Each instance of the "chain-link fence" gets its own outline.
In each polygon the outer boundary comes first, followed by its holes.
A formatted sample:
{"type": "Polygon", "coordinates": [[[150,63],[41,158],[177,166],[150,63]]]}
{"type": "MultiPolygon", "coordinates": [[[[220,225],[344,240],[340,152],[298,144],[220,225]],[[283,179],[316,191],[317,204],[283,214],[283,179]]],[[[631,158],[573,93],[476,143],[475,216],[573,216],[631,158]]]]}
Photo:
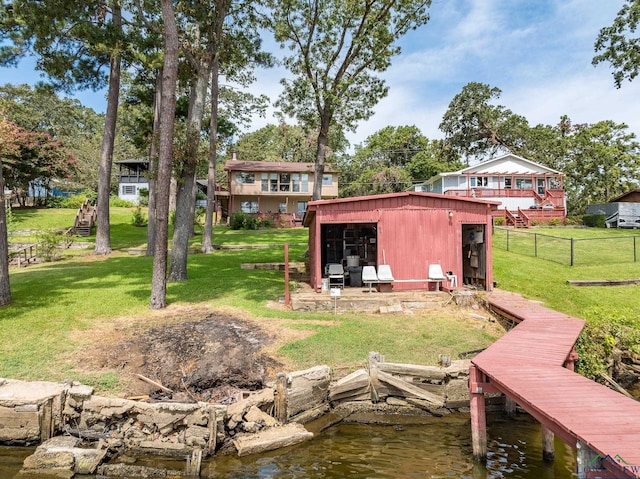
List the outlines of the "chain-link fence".
{"type": "Polygon", "coordinates": [[[572,266],[577,265],[591,265],[615,263],[637,262],[640,248],[640,236],[624,236],[593,238],[570,238],[537,233],[529,231],[495,227],[493,235],[493,247],[520,254],[531,256],[572,266]]]}

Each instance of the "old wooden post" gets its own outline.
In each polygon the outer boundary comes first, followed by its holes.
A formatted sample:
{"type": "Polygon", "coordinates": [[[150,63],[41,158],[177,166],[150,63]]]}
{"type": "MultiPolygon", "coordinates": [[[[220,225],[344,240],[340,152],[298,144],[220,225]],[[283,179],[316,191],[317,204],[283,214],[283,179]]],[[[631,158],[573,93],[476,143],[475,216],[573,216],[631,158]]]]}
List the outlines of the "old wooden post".
{"type": "Polygon", "coordinates": [[[276,377],[276,393],[274,407],[274,415],[276,419],[282,423],[286,423],[288,417],[287,404],[287,382],[288,382],[286,373],[278,373],[276,377]]]}
{"type": "Polygon", "coordinates": [[[289,277],[289,244],[285,242],[284,247],[284,263],[285,261],[284,270],[285,292],[285,304],[287,307],[290,306],[291,300],[290,296],[289,277]]]}
{"type": "Polygon", "coordinates": [[[555,458],[555,453],[554,440],[555,436],[553,432],[543,424],[541,428],[542,436],[543,458],[544,461],[553,462],[555,458]]]}
{"type": "Polygon", "coordinates": [[[516,413],[516,409],[517,405],[515,401],[510,397],[506,395],[505,396],[505,411],[508,417],[515,417],[516,413]]]}
{"type": "Polygon", "coordinates": [[[483,390],[478,384],[482,375],[475,366],[471,366],[469,370],[470,406],[472,437],[472,450],[474,459],[482,461],[486,460],[487,454],[487,441],[486,422],[485,399],[483,390]]]}

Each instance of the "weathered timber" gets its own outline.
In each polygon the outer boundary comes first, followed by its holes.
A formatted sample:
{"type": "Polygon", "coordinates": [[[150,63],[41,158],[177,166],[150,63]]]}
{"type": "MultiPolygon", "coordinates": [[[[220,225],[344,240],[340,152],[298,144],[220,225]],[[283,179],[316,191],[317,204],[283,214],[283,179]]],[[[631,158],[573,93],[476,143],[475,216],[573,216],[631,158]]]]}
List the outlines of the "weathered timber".
{"type": "Polygon", "coordinates": [[[185,477],[200,477],[200,473],[202,460],[202,450],[198,448],[195,448],[192,453],[191,456],[187,457],[185,472],[185,477]]]}
{"type": "Polygon", "coordinates": [[[369,370],[370,379],[371,395],[371,401],[374,403],[378,402],[380,399],[378,392],[381,387],[378,375],[378,365],[385,360],[384,356],[377,352],[369,352],[368,364],[369,370]]]}
{"type": "Polygon", "coordinates": [[[624,280],[567,280],[567,283],[574,286],[616,286],[633,285],[640,284],[640,279],[628,279],[624,280]]]}
{"type": "Polygon", "coordinates": [[[382,362],[377,364],[378,370],[391,374],[405,376],[409,376],[427,379],[435,381],[441,381],[445,379],[446,373],[441,367],[433,366],[425,366],[402,364],[382,362]]]}
{"type": "Polygon", "coordinates": [[[295,423],[291,423],[284,426],[267,429],[255,434],[247,435],[239,435],[234,438],[233,442],[238,452],[238,456],[244,456],[276,449],[301,443],[312,438],[313,434],[305,429],[301,424],[295,423]]]}
{"type": "Polygon", "coordinates": [[[379,380],[395,387],[405,392],[418,398],[423,399],[439,406],[444,406],[444,403],[441,398],[433,394],[429,393],[414,385],[410,384],[383,371],[378,371],[378,376],[379,380]]]}
{"type": "Polygon", "coordinates": [[[442,407],[436,407],[429,402],[421,399],[411,398],[408,397],[404,400],[409,404],[415,406],[437,417],[441,417],[452,413],[449,409],[442,407]]]}
{"type": "Polygon", "coordinates": [[[331,377],[330,367],[323,365],[302,371],[298,371],[287,375],[287,416],[292,417],[308,409],[313,408],[323,403],[327,400],[331,377]]]}
{"type": "Polygon", "coordinates": [[[361,394],[368,391],[370,384],[369,373],[364,369],[360,369],[342,378],[330,387],[329,394],[329,399],[333,401],[339,398],[344,398],[354,394],[361,394]]]}
{"type": "Polygon", "coordinates": [[[286,422],[287,416],[287,375],[284,373],[278,373],[276,379],[276,385],[274,401],[274,415],[276,419],[283,423],[286,422]]]}
{"type": "Polygon", "coordinates": [[[101,465],[97,471],[100,477],[115,478],[119,478],[119,479],[128,477],[145,478],[169,478],[183,477],[183,473],[180,471],[167,471],[166,469],[162,469],[144,466],[124,464],[125,463],[120,463],[116,464],[109,464],[101,465]]]}

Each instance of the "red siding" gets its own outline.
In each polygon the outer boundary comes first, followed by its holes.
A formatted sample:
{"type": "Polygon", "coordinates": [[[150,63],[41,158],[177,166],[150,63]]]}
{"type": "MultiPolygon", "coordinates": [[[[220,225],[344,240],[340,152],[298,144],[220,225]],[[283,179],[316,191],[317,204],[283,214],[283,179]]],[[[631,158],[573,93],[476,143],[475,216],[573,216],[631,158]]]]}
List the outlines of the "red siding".
{"type": "Polygon", "coordinates": [[[430,263],[439,263],[445,271],[452,271],[462,279],[462,225],[485,225],[486,281],[488,290],[492,287],[491,210],[496,208],[497,203],[413,192],[326,201],[310,202],[309,207],[311,215],[307,223],[310,228],[309,244],[311,285],[318,288],[322,277],[321,264],[320,224],[377,223],[377,264],[390,264],[395,279],[394,290],[427,289],[429,285],[425,282],[411,282],[406,280],[428,279],[428,268],[430,263]]]}

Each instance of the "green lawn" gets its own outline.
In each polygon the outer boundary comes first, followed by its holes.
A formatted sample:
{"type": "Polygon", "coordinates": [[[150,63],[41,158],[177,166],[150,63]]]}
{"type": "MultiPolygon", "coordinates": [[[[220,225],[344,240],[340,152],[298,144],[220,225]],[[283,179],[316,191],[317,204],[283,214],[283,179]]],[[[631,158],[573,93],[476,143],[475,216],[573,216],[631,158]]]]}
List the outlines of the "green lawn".
{"type": "Polygon", "coordinates": [[[640,234],[635,230],[580,228],[563,229],[559,228],[537,228],[529,230],[518,230],[503,228],[496,228],[494,232],[494,248],[508,251],[523,255],[532,256],[566,265],[594,265],[626,263],[640,261],[640,234]]]}
{"type": "MultiPolygon", "coordinates": [[[[500,335],[494,324],[479,320],[465,321],[451,308],[438,310],[436,314],[415,314],[411,316],[386,316],[361,314],[301,313],[268,307],[268,302],[284,296],[283,274],[277,271],[240,269],[241,263],[283,262],[284,242],[290,243],[290,261],[301,261],[307,248],[308,230],[303,228],[282,230],[234,231],[222,226],[215,226],[213,243],[223,245],[259,244],[274,245],[263,249],[219,250],[210,255],[194,254],[189,257],[187,282],[167,284],[167,300],[170,306],[203,306],[257,317],[268,329],[271,321],[290,329],[307,331],[306,338],[288,342],[279,352],[283,359],[297,368],[323,364],[350,369],[358,368],[373,349],[385,354],[390,361],[402,361],[435,365],[439,353],[455,357],[458,353],[485,347],[500,335]]],[[[114,253],[107,257],[92,255],[92,248],[74,251],[60,261],[11,270],[10,277],[13,301],[10,306],[0,309],[0,377],[59,380],[71,377],[107,390],[116,391],[118,386],[117,376],[110,372],[80,373],[69,358],[82,346],[79,332],[104,328],[125,318],[132,323],[157,314],[149,309],[152,258],[129,254],[129,250],[145,248],[147,230],[130,225],[133,208],[111,208],[111,234],[114,253]]],[[[64,228],[76,213],[67,210],[14,211],[24,235],[41,228],[64,228]]],[[[197,234],[191,241],[196,251],[203,238],[197,234]]],[[[95,241],[93,236],[78,241],[95,241]]]]}
{"type": "MultiPolygon", "coordinates": [[[[308,230],[303,228],[283,230],[233,231],[221,226],[215,226],[213,243],[223,245],[256,244],[275,245],[263,249],[243,250],[218,250],[211,255],[195,254],[189,257],[187,282],[168,284],[167,299],[170,306],[202,306],[254,316],[265,325],[285,323],[287,328],[307,330],[310,334],[303,339],[289,341],[278,353],[293,365],[301,368],[323,363],[336,367],[354,368],[360,366],[372,349],[381,352],[391,361],[435,364],[438,354],[456,354],[489,345],[500,334],[489,323],[461,318],[453,308],[438,309],[435,314],[416,314],[408,316],[290,312],[268,306],[268,302],[281,297],[284,291],[283,274],[277,271],[240,269],[242,263],[283,261],[284,242],[290,243],[290,260],[301,260],[306,249],[308,230]]],[[[74,251],[60,261],[11,270],[10,277],[13,303],[0,310],[0,377],[59,380],[70,377],[109,390],[116,390],[118,381],[113,373],[80,374],[68,358],[82,346],[77,333],[107,327],[121,317],[133,322],[159,314],[149,309],[152,258],[129,254],[129,249],[143,249],[146,245],[146,229],[131,226],[132,208],[111,208],[112,255],[100,258],[92,254],[92,248],[74,251]]],[[[588,320],[594,326],[584,342],[603,343],[609,334],[622,345],[640,350],[636,331],[640,331],[637,303],[637,286],[578,288],[567,284],[567,279],[640,278],[640,262],[569,266],[504,250],[494,247],[494,276],[499,288],[519,292],[527,297],[544,301],[547,306],[588,320]]],[[[67,227],[75,215],[73,210],[16,210],[14,214],[14,231],[22,231],[21,238],[29,238],[29,230],[67,227]]],[[[621,234],[610,230],[554,230],[552,234],[559,236],[575,232],[581,235],[621,234]]],[[[583,348],[587,357],[608,353],[583,348]]],[[[584,370],[592,373],[600,365],[584,363],[584,370]]],[[[196,234],[191,242],[196,250],[203,237],[196,234]]],[[[77,240],[93,242],[94,236],[77,240]]]]}

